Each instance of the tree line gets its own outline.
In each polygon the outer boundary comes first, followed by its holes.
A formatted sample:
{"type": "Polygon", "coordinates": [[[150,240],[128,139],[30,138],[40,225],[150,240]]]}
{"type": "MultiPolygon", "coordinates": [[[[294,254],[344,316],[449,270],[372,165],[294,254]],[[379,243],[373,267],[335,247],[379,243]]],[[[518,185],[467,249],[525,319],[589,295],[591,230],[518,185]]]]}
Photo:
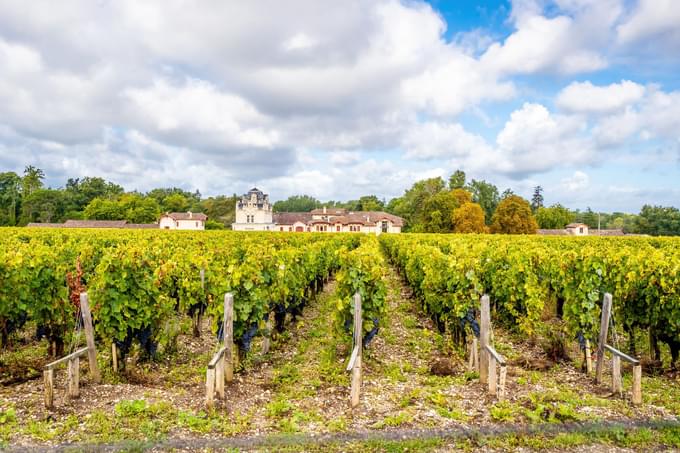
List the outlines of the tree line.
{"type": "Polygon", "coordinates": [[[156,223],[163,212],[203,212],[209,216],[207,227],[217,229],[232,225],[235,217],[234,207],[238,197],[221,195],[215,197],[203,198],[199,191],[191,192],[178,188],[157,188],[145,193],[136,191],[126,192],[122,186],[98,177],[69,178],[64,187],[55,189],[44,186],[44,170],[28,165],[21,176],[14,172],[0,173],[0,226],[22,226],[32,222],[43,223],[61,223],[67,220],[126,220],[130,223],[156,223]]]}
{"type": "MultiPolygon", "coordinates": [[[[447,181],[440,177],[417,181],[399,197],[393,198],[389,202],[374,195],[365,195],[355,200],[323,202],[309,195],[296,195],[273,203],[274,212],[308,212],[319,207],[342,208],[352,211],[385,211],[405,218],[404,231],[442,233],[452,232],[533,233],[538,229],[563,229],[567,224],[575,222],[584,223],[592,229],[621,229],[627,233],[658,235],[680,235],[680,212],[677,208],[652,205],[644,205],[639,214],[595,212],[591,209],[571,210],[559,204],[544,206],[543,187],[535,187],[531,200],[526,200],[507,189],[502,192],[492,183],[482,180],[468,180],[464,171],[456,170],[447,181]]],[[[235,219],[235,205],[239,198],[236,194],[203,198],[199,191],[191,192],[178,188],[157,188],[145,193],[125,190],[122,186],[98,177],[69,178],[64,187],[54,189],[44,186],[44,170],[28,165],[21,176],[14,172],[0,173],[0,226],[22,226],[31,222],[60,223],[68,219],[125,220],[131,223],[153,223],[165,212],[202,212],[209,216],[207,228],[229,228],[235,219]]]]}

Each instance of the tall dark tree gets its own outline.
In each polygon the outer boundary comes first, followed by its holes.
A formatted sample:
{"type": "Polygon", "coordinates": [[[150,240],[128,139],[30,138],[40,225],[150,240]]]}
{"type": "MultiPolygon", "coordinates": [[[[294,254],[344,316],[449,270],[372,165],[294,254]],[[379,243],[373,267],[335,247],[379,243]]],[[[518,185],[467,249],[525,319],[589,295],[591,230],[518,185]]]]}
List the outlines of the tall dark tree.
{"type": "Polygon", "coordinates": [[[532,197],[531,206],[533,212],[536,213],[536,212],[539,208],[543,207],[544,199],[543,194],[542,196],[543,190],[543,188],[539,185],[534,188],[534,192],[532,197]]]}
{"type": "Polygon", "coordinates": [[[0,174],[0,226],[13,226],[17,225],[17,220],[20,214],[21,200],[21,178],[15,172],[5,172],[0,174]]]}

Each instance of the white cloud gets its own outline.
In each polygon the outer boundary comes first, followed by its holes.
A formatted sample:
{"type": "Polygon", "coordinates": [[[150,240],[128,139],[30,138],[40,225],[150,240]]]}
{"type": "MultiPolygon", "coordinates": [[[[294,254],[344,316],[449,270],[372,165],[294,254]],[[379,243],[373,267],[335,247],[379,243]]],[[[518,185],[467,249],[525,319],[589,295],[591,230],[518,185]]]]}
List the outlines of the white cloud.
{"type": "Polygon", "coordinates": [[[451,124],[431,122],[414,125],[405,133],[402,143],[406,152],[405,157],[416,159],[448,158],[475,155],[481,152],[490,151],[489,147],[482,137],[469,133],[459,124],[455,123],[451,124]]]}
{"type": "Polygon", "coordinates": [[[507,74],[528,74],[538,72],[552,72],[571,74],[596,71],[608,66],[607,56],[597,48],[608,40],[609,28],[619,16],[621,9],[620,0],[605,0],[597,2],[571,1],[558,1],[558,13],[549,17],[543,13],[543,2],[521,0],[513,2],[512,19],[516,30],[502,42],[492,43],[481,58],[482,63],[491,70],[507,74]]]}
{"type": "Polygon", "coordinates": [[[655,38],[658,43],[664,40],[676,44],[680,43],[680,9],[676,0],[639,0],[636,7],[629,16],[626,21],[617,26],[617,37],[620,43],[626,44],[650,38],[655,38]]]}
{"type": "Polygon", "coordinates": [[[590,183],[590,179],[588,175],[581,171],[575,171],[571,177],[568,177],[561,180],[561,183],[564,188],[569,191],[583,191],[589,188],[590,183]]]}
{"type": "Polygon", "coordinates": [[[587,125],[582,119],[576,116],[552,115],[543,105],[531,103],[525,103],[522,108],[513,112],[502,130],[498,135],[496,141],[499,153],[514,172],[520,173],[541,172],[555,167],[590,161],[593,157],[594,149],[588,138],[585,134],[587,125]]]}
{"type": "Polygon", "coordinates": [[[306,34],[301,32],[296,34],[289,39],[284,42],[283,47],[286,51],[297,51],[311,48],[316,45],[316,40],[312,38],[306,34]]]}
{"type": "Polygon", "coordinates": [[[565,88],[558,94],[556,102],[557,106],[567,111],[585,113],[599,113],[616,111],[639,101],[645,95],[645,87],[636,83],[623,79],[620,83],[616,83],[605,86],[595,86],[590,81],[582,82],[573,82],[565,88]]]}
{"type": "Polygon", "coordinates": [[[162,136],[167,134],[188,144],[195,143],[216,146],[246,146],[270,148],[278,144],[278,133],[274,128],[267,127],[268,119],[257,111],[247,100],[235,95],[221,92],[213,85],[204,81],[190,79],[179,85],[172,85],[164,79],[154,80],[153,85],[144,89],[136,88],[126,90],[122,95],[131,101],[132,108],[139,117],[141,123],[146,123],[150,129],[155,130],[162,136]]]}

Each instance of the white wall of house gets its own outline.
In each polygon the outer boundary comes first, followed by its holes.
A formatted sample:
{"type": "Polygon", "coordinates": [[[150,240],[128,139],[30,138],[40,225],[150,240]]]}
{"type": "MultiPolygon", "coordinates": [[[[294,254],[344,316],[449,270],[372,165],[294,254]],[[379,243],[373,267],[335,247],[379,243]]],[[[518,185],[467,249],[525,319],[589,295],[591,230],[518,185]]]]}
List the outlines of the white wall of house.
{"type": "Polygon", "coordinates": [[[169,216],[163,216],[160,220],[159,225],[160,229],[183,230],[205,230],[205,222],[202,220],[193,219],[183,220],[175,220],[169,216]]]}
{"type": "Polygon", "coordinates": [[[235,212],[235,221],[232,225],[232,230],[237,231],[277,231],[273,222],[272,207],[268,200],[258,207],[257,196],[254,192],[249,198],[243,198],[236,203],[235,212]]]}
{"type": "Polygon", "coordinates": [[[574,227],[570,227],[566,228],[569,233],[576,236],[586,236],[589,234],[588,230],[588,226],[584,224],[579,224],[581,225],[575,225],[574,227]]]}

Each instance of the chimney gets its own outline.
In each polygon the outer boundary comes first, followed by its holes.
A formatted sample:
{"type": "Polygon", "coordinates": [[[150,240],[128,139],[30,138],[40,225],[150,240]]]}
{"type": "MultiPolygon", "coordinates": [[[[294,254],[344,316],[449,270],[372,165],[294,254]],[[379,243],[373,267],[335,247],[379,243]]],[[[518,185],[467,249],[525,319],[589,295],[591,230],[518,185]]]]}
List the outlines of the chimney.
{"type": "Polygon", "coordinates": [[[323,208],[323,214],[326,214],[327,213],[327,209],[325,205],[323,208]]]}
{"type": "Polygon", "coordinates": [[[190,220],[192,217],[192,213],[190,210],[188,213],[190,220]]]}

